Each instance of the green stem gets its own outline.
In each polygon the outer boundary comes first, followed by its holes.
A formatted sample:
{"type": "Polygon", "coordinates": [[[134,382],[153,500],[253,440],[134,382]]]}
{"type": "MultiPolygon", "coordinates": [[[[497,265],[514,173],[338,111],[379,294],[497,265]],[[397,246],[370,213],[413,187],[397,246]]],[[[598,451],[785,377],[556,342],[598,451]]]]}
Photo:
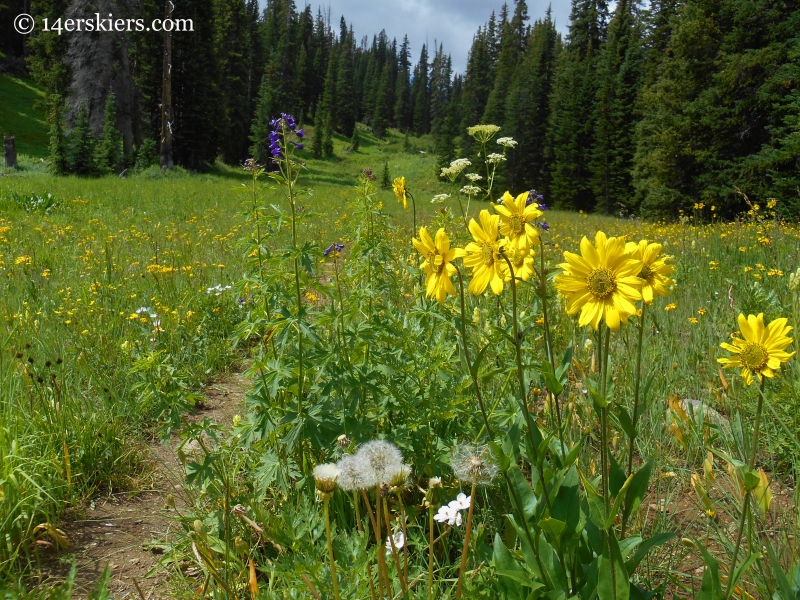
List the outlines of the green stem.
{"type": "Polygon", "coordinates": [[[408,584],[404,577],[404,572],[401,565],[392,530],[390,520],[387,500],[384,498],[382,502],[385,519],[385,524],[388,535],[391,551],[391,552],[401,585],[401,588],[404,596],[408,596],[408,584]]]}
{"type": "Polygon", "coordinates": [[[464,543],[463,547],[458,580],[456,591],[456,599],[461,598],[461,593],[464,573],[467,561],[472,523],[473,513],[475,501],[475,496],[476,486],[474,481],[471,488],[471,497],[466,526],[464,543]]]}
{"type": "MultiPolygon", "coordinates": [[[[544,254],[545,247],[540,234],[540,270],[539,274],[540,280],[540,294],[542,305],[544,324],[544,334],[545,350],[551,365],[555,370],[555,364],[552,346],[552,342],[550,338],[550,328],[547,299],[547,290],[546,286],[547,276],[547,272],[545,267],[544,254]]],[[[564,440],[564,430],[561,413],[559,400],[557,394],[553,394],[554,406],[555,411],[562,457],[566,456],[566,446],[564,440]]]]}
{"type": "MultiPolygon", "coordinates": [[[[727,599],[731,596],[733,584],[733,578],[747,515],[749,511],[749,503],[751,492],[748,488],[745,492],[742,504],[742,508],[735,546],[728,577],[728,582],[724,598],[727,599]]],[[[763,409],[764,391],[766,380],[762,377],[759,392],[755,424],[748,463],[748,470],[752,471],[754,467],[756,458],[759,440],[761,418],[763,409]]]]}
{"type": "MultiPolygon", "coordinates": [[[[637,436],[637,428],[641,371],[641,367],[643,348],[643,341],[647,303],[643,301],[639,331],[637,359],[635,377],[634,400],[632,419],[632,434],[629,440],[628,475],[632,474],[633,470],[633,461],[635,441],[637,436]]],[[[627,516],[623,516],[621,535],[624,539],[627,523],[627,516]]]]}
{"type": "Polygon", "coordinates": [[[512,315],[514,342],[516,358],[518,380],[520,388],[520,408],[525,418],[529,437],[532,449],[534,453],[534,459],[542,484],[543,492],[547,507],[552,515],[552,506],[547,489],[547,485],[542,466],[539,459],[538,448],[533,433],[533,428],[535,425],[531,418],[526,399],[526,388],[524,380],[524,374],[522,365],[521,342],[518,328],[517,311],[517,293],[515,272],[512,264],[502,248],[500,253],[506,264],[509,269],[512,293],[512,315]]]}
{"type": "MultiPolygon", "coordinates": [[[[382,547],[381,543],[379,505],[380,499],[379,494],[376,500],[379,504],[376,506],[378,514],[378,521],[374,515],[366,491],[362,489],[361,491],[376,540],[378,551],[378,556],[377,560],[378,566],[378,597],[384,599],[383,587],[384,577],[382,555],[382,547]]],[[[391,595],[390,589],[386,591],[391,595]]]]}
{"type": "Polygon", "coordinates": [[[433,507],[429,505],[429,545],[428,568],[428,596],[429,600],[433,600],[433,581],[434,559],[434,516],[433,507]]]}
{"type": "MultiPolygon", "coordinates": [[[[603,486],[603,492],[606,514],[608,514],[610,507],[609,472],[608,445],[607,410],[606,405],[601,408],[601,462],[603,486]]],[[[607,394],[607,378],[609,358],[610,336],[610,328],[605,324],[605,340],[603,346],[603,354],[601,358],[601,392],[604,404],[606,402],[607,394]]]]}
{"type": "Polygon", "coordinates": [[[337,574],[330,527],[329,510],[329,496],[327,493],[323,499],[324,514],[327,540],[329,558],[334,595],[335,600],[340,600],[337,574]]]}

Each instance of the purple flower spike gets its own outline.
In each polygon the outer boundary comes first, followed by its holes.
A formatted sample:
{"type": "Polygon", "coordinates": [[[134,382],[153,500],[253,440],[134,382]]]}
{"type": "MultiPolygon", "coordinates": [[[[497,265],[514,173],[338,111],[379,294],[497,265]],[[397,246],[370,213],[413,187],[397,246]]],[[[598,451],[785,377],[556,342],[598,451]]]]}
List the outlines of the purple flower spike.
{"type": "Polygon", "coordinates": [[[345,245],[342,243],[340,244],[335,244],[335,247],[337,252],[341,252],[344,248],[345,245]]]}
{"type": "Polygon", "coordinates": [[[297,150],[303,150],[304,148],[304,144],[300,143],[293,142],[294,145],[297,150]]]}
{"type": "Polygon", "coordinates": [[[335,244],[333,242],[323,253],[323,255],[327,257],[334,249],[335,244]]]}
{"type": "Polygon", "coordinates": [[[297,129],[295,132],[298,138],[302,139],[304,136],[304,130],[302,129],[297,129]]]}
{"type": "Polygon", "coordinates": [[[543,211],[547,210],[547,206],[543,203],[539,203],[539,209],[543,211]]]}
{"type": "Polygon", "coordinates": [[[545,221],[544,221],[540,223],[540,227],[545,231],[549,231],[550,227],[548,223],[545,221]]]}

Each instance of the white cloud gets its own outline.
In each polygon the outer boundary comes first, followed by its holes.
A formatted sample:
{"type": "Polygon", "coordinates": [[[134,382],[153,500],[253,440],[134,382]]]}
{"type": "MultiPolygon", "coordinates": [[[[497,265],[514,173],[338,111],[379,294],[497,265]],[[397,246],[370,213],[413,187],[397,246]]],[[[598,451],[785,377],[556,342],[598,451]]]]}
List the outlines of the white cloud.
{"type": "MultiPolygon", "coordinates": [[[[390,40],[396,38],[399,45],[404,35],[408,35],[411,46],[412,62],[417,63],[423,42],[432,48],[434,42],[443,44],[445,52],[452,55],[454,70],[461,72],[465,71],[467,57],[474,34],[479,26],[487,22],[493,9],[498,15],[503,4],[501,0],[330,0],[321,6],[325,9],[330,8],[332,26],[337,29],[341,15],[353,26],[357,42],[366,34],[371,42],[372,36],[385,29],[390,40]]],[[[558,28],[562,33],[566,32],[571,5],[570,0],[552,0],[552,14],[558,28]]],[[[549,3],[545,0],[528,0],[528,11],[531,22],[544,17],[549,3]]],[[[509,11],[513,13],[514,0],[508,0],[509,11]]],[[[306,3],[298,1],[298,7],[301,11],[306,3]]],[[[316,12],[316,3],[307,1],[316,12]]]]}

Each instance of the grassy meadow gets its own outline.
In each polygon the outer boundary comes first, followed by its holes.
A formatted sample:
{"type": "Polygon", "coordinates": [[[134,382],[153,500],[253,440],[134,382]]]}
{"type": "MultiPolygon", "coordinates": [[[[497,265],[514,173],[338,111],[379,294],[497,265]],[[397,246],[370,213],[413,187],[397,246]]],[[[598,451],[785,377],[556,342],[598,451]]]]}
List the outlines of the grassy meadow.
{"type": "MultiPolygon", "coordinates": [[[[800,322],[800,300],[789,279],[800,267],[800,228],[777,220],[764,205],[730,223],[717,222],[712,206],[700,207],[677,222],[660,223],[548,210],[535,260],[549,269],[546,294],[521,282],[513,305],[508,282],[502,295],[466,296],[463,320],[457,295],[441,305],[426,299],[418,255],[411,243],[413,216],[380,183],[385,161],[393,178],[403,176],[415,198],[417,227],[446,228],[454,248],[470,242],[456,197],[432,204],[433,196],[453,191],[438,179],[430,141],[392,134],[384,141],[363,132],[360,151],[347,153],[345,139],[336,139],[335,157],[315,161],[302,151],[294,220],[280,184],[260,176],[253,201],[251,173],[220,165],[210,174],[146,172],[92,179],[51,177],[40,162],[47,139],[35,124],[19,131],[20,170],[0,172],[0,579],[11,583],[37,570],[40,553],[62,543],[55,529],[67,507],[79,506],[96,493],[129,488],[148,473],[142,445],[182,429],[181,420],[208,381],[233,369],[247,369],[254,382],[248,408],[231,431],[212,432],[216,443],[185,465],[195,504],[176,516],[186,531],[185,541],[171,548],[163,565],[174,572],[174,597],[263,598],[334,597],[330,555],[337,556],[343,598],[372,598],[383,567],[391,597],[455,597],[463,546],[472,549],[464,584],[466,597],[557,598],[558,583],[535,564],[523,528],[512,528],[506,483],[499,477],[472,490],[472,540],[464,544],[464,526],[433,525],[433,511],[471,486],[451,472],[454,445],[487,439],[473,387],[482,388],[492,429],[521,467],[504,467],[531,498],[573,488],[582,517],[551,515],[531,528],[554,555],[576,553],[564,580],[602,579],[604,549],[586,557],[597,528],[565,538],[559,523],[583,532],[592,491],[578,493],[578,474],[599,486],[604,443],[624,469],[628,459],[627,421],[637,388],[638,316],[609,339],[610,385],[614,388],[608,440],[602,433],[589,388],[599,375],[601,340],[564,313],[564,300],[551,285],[565,250],[576,253],[583,235],[594,241],[595,232],[659,242],[675,267],[675,287],[647,308],[642,347],[642,388],[633,464],[638,468],[652,459],[649,485],[626,520],[639,539],[615,550],[627,557],[644,538],[676,532],[643,560],[631,582],[661,597],[723,598],[706,591],[706,573],[728,572],[680,539],[689,537],[728,566],[744,491],[723,456],[746,462],[757,405],[757,386],[744,386],[737,370],[722,370],[717,362],[742,313],[800,322]],[[312,467],[341,457],[373,437],[392,441],[404,452],[415,485],[393,484],[385,515],[403,531],[405,547],[399,554],[374,539],[359,498],[339,489],[322,498],[334,532],[330,553],[320,503],[315,500],[312,467]],[[505,446],[500,434],[529,428],[516,404],[518,363],[526,373],[524,396],[548,457],[537,464],[537,449],[517,439],[520,449],[505,446]],[[553,380],[541,375],[549,343],[561,368],[560,410],[553,405],[553,380]],[[576,449],[573,464],[557,449],[559,436],[576,449]],[[200,579],[181,575],[180,564],[200,565],[200,579]],[[261,533],[227,509],[239,504],[261,533]],[[460,344],[466,327],[474,373],[460,344]],[[333,241],[345,244],[341,253],[322,254],[333,241]],[[378,180],[358,179],[370,167],[378,180]],[[596,564],[581,576],[577,563],[596,564]]],[[[765,511],[755,507],[739,561],[752,560],[734,595],[766,599],[783,589],[776,564],[786,573],[798,562],[796,472],[800,423],[800,369],[795,355],[768,384],[756,465],[767,474],[774,497],[765,511]],[[778,562],[760,551],[760,539],[770,539],[778,562]]],[[[0,75],[0,108],[29,104],[31,87],[0,75]]],[[[612,594],[601,588],[600,598],[627,598],[627,583],[612,594]]],[[[182,431],[186,440],[200,439],[207,430],[182,431]]],[[[471,201],[470,217],[489,206],[471,201]]]]}

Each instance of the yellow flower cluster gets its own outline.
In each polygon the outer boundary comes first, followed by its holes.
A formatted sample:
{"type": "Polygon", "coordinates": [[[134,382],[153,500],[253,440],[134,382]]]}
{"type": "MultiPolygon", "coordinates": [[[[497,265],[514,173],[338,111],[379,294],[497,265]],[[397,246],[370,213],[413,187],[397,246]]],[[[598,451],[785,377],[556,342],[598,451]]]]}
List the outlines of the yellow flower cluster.
{"type": "Polygon", "coordinates": [[[458,271],[451,261],[463,257],[464,266],[470,268],[472,277],[468,290],[475,295],[481,295],[489,286],[495,295],[501,294],[506,283],[511,281],[512,276],[517,279],[529,280],[534,273],[532,244],[539,242],[539,234],[535,226],[536,220],[543,214],[536,203],[528,204],[529,192],[524,192],[515,198],[507,192],[503,196],[503,205],[493,205],[495,215],[486,210],[481,210],[478,221],[471,219],[468,227],[473,239],[464,249],[450,249],[450,240],[443,228],[438,230],[434,241],[425,227],[421,228],[419,239],[412,239],[417,250],[425,259],[421,266],[426,275],[426,297],[435,297],[440,302],[444,302],[448,294],[456,294],[451,279],[458,271]]]}
{"type": "Polygon", "coordinates": [[[596,233],[594,246],[585,236],[580,242],[581,255],[564,251],[565,263],[561,264],[562,273],[555,278],[556,289],[567,298],[567,314],[574,315],[580,313],[579,326],[591,325],[597,331],[601,320],[613,331],[618,331],[622,323],[627,323],[628,317],[638,313],[634,302],[641,300],[650,305],[656,296],[666,296],[673,281],[669,276],[675,268],[667,263],[670,257],[660,256],[662,245],[645,241],[626,244],[622,238],[608,238],[604,232],[600,231],[596,233]]]}

